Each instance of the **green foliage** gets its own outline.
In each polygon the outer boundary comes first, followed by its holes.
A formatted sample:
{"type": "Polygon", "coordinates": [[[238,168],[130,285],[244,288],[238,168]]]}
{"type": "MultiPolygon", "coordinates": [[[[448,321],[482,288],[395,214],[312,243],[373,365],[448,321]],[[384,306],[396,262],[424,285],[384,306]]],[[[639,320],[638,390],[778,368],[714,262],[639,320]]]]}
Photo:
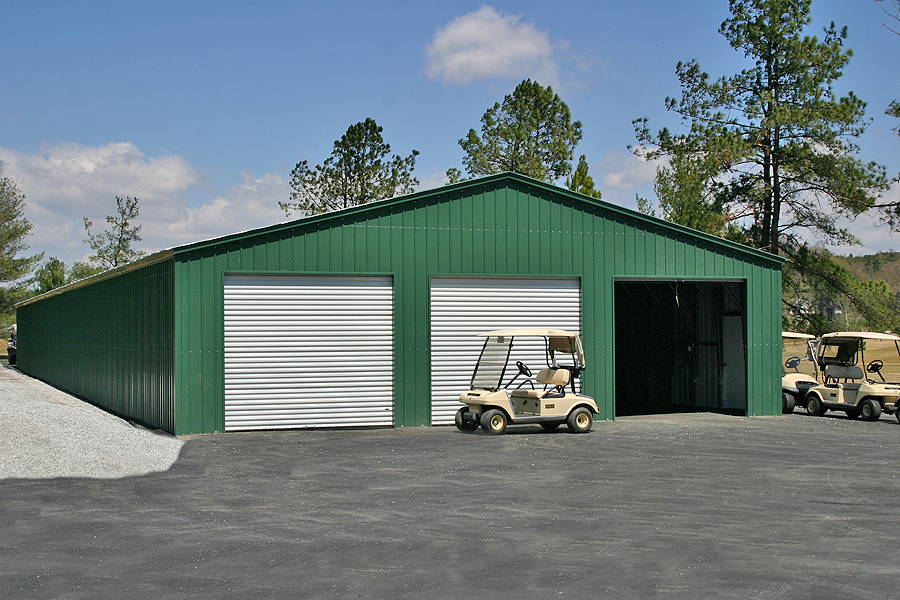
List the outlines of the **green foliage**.
{"type": "MultiPolygon", "coordinates": [[[[882,281],[888,285],[894,295],[900,297],[900,252],[889,251],[869,255],[855,256],[836,256],[832,259],[842,268],[848,272],[857,281],[863,282],[870,281],[882,281]]],[[[900,327],[895,330],[900,331],[900,327]]]]}
{"type": "Polygon", "coordinates": [[[681,98],[666,98],[667,109],[678,114],[690,129],[678,135],[666,129],[651,133],[646,118],[633,121],[638,139],[650,158],[666,158],[669,164],[657,171],[656,190],[664,217],[786,257],[783,281],[783,299],[787,314],[815,328],[827,327],[832,315],[847,311],[827,309],[822,300],[849,308],[870,326],[893,328],[888,299],[881,291],[860,285],[825,252],[810,247],[805,239],[811,235],[831,244],[852,244],[858,242],[839,222],[879,208],[883,219],[894,225],[892,209],[875,204],[878,197],[889,185],[883,166],[856,158],[858,147],[854,140],[866,129],[865,103],[851,92],[839,98],[832,87],[853,54],[845,45],[847,30],[830,24],[821,39],[801,33],[810,22],[810,0],[730,0],[731,17],[723,22],[719,30],[733,48],[750,60],[750,66],[734,75],[712,80],[695,61],[677,64],[676,71],[682,90],[681,98]]]}
{"type": "Polygon", "coordinates": [[[656,218],[660,218],[657,214],[654,208],[653,202],[649,200],[638,195],[635,196],[636,207],[639,212],[646,215],[656,218]]]}
{"type": "Polygon", "coordinates": [[[450,185],[461,182],[466,180],[462,173],[459,169],[455,168],[451,168],[446,171],[446,175],[448,180],[447,185],[450,185]]]}
{"type": "Polygon", "coordinates": [[[67,269],[65,263],[56,257],[51,257],[44,262],[35,272],[34,279],[34,291],[38,294],[42,294],[57,288],[64,286],[67,282],[67,269]]]}
{"type": "MultiPolygon", "coordinates": [[[[747,215],[733,212],[736,203],[730,201],[732,190],[718,179],[721,165],[715,157],[703,152],[692,152],[683,147],[675,147],[667,166],[658,167],[654,188],[662,218],[710,234],[724,237],[729,228],[736,228],[736,220],[747,215]]],[[[646,199],[641,200],[645,213],[650,205],[646,199]]],[[[647,214],[656,214],[652,210],[647,214]]]]}
{"type": "MultiPolygon", "coordinates": [[[[639,142],[655,147],[649,157],[676,157],[688,151],[700,167],[716,165],[723,206],[728,213],[750,216],[746,239],[754,246],[777,254],[782,244],[798,245],[803,230],[834,244],[855,242],[852,235],[837,224],[840,217],[852,218],[872,208],[879,193],[888,187],[884,167],[856,159],[857,147],[853,140],[865,130],[864,103],[851,92],[845,97],[836,97],[832,88],[853,53],[843,48],[847,29],[830,25],[822,39],[800,34],[809,23],[809,0],[730,0],[731,16],[719,29],[731,45],[752,61],[752,66],[732,76],[711,80],[695,61],[677,64],[676,72],[682,87],[682,97],[666,99],[667,108],[679,114],[690,126],[689,132],[677,136],[666,129],[651,134],[645,118],[634,121],[639,142]]],[[[680,193],[680,180],[668,181],[675,193],[680,193]]]]}
{"type": "Polygon", "coordinates": [[[107,216],[106,219],[109,229],[93,235],[89,229],[94,225],[88,218],[84,217],[84,226],[88,237],[85,241],[95,253],[89,259],[92,267],[97,268],[101,271],[115,268],[144,256],[145,252],[133,249],[132,244],[142,239],[139,234],[141,226],[133,224],[139,215],[138,197],[127,197],[123,198],[116,196],[117,216],[107,216]]]}
{"type": "Polygon", "coordinates": [[[593,179],[588,173],[589,166],[585,155],[581,155],[579,161],[573,174],[566,179],[566,187],[570,190],[599,199],[603,196],[600,191],[595,189],[593,179]]]}
{"type": "Polygon", "coordinates": [[[835,256],[828,251],[803,245],[798,247],[785,247],[784,251],[790,259],[783,268],[784,327],[818,334],[839,330],[900,331],[900,253],[882,253],[855,258],[835,256]]]}
{"type": "Polygon", "coordinates": [[[70,270],[64,262],[55,257],[51,257],[44,262],[35,272],[32,282],[32,291],[36,294],[42,294],[52,290],[103,272],[104,268],[81,262],[75,262],[70,270]]]}
{"type": "MultiPolygon", "coordinates": [[[[885,113],[896,118],[900,118],[900,101],[894,100],[889,106],[885,113]]],[[[900,136],[900,126],[899,126],[894,129],[900,136]]]]}
{"type": "Polygon", "coordinates": [[[582,136],[580,121],[572,122],[569,108],[549,86],[545,87],[528,79],[519,84],[512,93],[486,111],[482,117],[481,137],[473,128],[458,142],[466,153],[463,162],[470,176],[488,175],[503,172],[516,172],[539,180],[551,182],[569,174],[572,169],[570,162],[574,155],[574,148],[582,136]]]}
{"type": "Polygon", "coordinates": [[[288,217],[295,211],[310,215],[343,209],[412,192],[419,181],[412,176],[418,151],[414,150],[406,159],[396,155],[388,159],[390,145],[385,142],[381,134],[383,130],[373,119],[369,118],[362,122],[351,125],[343,136],[334,143],[332,155],[315,168],[311,168],[306,160],[298,163],[292,173],[290,202],[278,202],[288,217]]]}
{"type": "Polygon", "coordinates": [[[15,303],[25,299],[27,282],[25,278],[42,258],[43,254],[26,257],[18,256],[29,248],[25,240],[32,230],[32,224],[24,217],[25,196],[19,189],[16,181],[3,175],[3,165],[0,161],[0,313],[7,313],[15,303]]]}
{"type": "Polygon", "coordinates": [[[89,263],[76,261],[73,265],[67,276],[67,283],[73,283],[100,273],[105,270],[89,263]]]}

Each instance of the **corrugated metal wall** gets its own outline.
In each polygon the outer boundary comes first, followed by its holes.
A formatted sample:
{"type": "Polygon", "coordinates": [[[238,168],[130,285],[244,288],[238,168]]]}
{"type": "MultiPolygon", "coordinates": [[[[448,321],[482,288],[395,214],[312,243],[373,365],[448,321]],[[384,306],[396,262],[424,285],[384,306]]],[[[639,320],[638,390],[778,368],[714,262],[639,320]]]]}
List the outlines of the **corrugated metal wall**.
{"type": "Polygon", "coordinates": [[[582,324],[588,367],[584,377],[584,392],[597,398],[601,418],[614,418],[615,331],[614,284],[617,277],[711,278],[746,281],[748,325],[748,415],[780,415],[780,265],[777,259],[627,211],[518,176],[504,174],[330,215],[175,249],[176,391],[179,399],[176,418],[178,434],[223,430],[223,291],[225,273],[270,272],[344,274],[383,274],[393,276],[395,300],[395,425],[403,426],[427,425],[430,421],[430,346],[429,287],[432,276],[578,276],[582,282],[582,324]]]}
{"type": "Polygon", "coordinates": [[[57,294],[18,308],[17,315],[19,338],[19,368],[24,372],[84,398],[112,412],[129,417],[146,425],[171,432],[175,430],[174,357],[173,260],[163,261],[57,294]]]}
{"type": "Polygon", "coordinates": [[[173,249],[94,282],[35,300],[18,308],[21,369],[114,411],[177,434],[224,431],[224,287],[226,274],[263,273],[382,275],[394,278],[394,423],[399,426],[429,425],[431,419],[430,286],[433,277],[578,277],[582,285],[582,331],[588,362],[582,391],[596,398],[602,419],[613,419],[615,412],[615,281],[624,278],[708,279],[746,282],[748,415],[780,415],[780,320],[781,272],[779,259],[516,175],[502,174],[375,204],[173,249]]]}

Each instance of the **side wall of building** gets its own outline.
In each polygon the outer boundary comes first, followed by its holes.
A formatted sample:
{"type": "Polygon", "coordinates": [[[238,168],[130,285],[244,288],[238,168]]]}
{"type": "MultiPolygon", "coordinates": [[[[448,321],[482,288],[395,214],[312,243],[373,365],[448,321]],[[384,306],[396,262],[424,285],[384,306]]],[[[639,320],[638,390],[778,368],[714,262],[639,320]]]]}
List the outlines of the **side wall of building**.
{"type": "Polygon", "coordinates": [[[24,372],[87,400],[105,409],[152,427],[175,432],[174,358],[173,261],[169,259],[85,284],[77,284],[70,289],[19,307],[17,313],[19,340],[19,368],[24,372]]]}

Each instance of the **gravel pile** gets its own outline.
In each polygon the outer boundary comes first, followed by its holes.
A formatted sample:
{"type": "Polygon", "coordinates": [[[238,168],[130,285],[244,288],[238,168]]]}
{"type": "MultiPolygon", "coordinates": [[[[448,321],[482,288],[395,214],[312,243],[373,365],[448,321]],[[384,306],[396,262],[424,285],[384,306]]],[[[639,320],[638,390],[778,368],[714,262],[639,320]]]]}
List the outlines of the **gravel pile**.
{"type": "Polygon", "coordinates": [[[117,478],[168,470],[177,459],[183,442],[168,434],[139,427],[26,375],[4,363],[0,364],[0,478],[25,478],[34,479],[64,477],[117,478]]]}

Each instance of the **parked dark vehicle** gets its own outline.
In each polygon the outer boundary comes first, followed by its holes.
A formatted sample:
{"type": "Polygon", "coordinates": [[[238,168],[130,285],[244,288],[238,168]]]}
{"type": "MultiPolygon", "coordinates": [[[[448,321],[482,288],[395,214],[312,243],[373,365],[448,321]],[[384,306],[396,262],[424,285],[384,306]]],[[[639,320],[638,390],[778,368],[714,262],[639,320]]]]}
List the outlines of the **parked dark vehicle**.
{"type": "Polygon", "coordinates": [[[10,365],[15,365],[17,362],[17,343],[15,334],[8,340],[7,347],[8,361],[10,365]]]}

